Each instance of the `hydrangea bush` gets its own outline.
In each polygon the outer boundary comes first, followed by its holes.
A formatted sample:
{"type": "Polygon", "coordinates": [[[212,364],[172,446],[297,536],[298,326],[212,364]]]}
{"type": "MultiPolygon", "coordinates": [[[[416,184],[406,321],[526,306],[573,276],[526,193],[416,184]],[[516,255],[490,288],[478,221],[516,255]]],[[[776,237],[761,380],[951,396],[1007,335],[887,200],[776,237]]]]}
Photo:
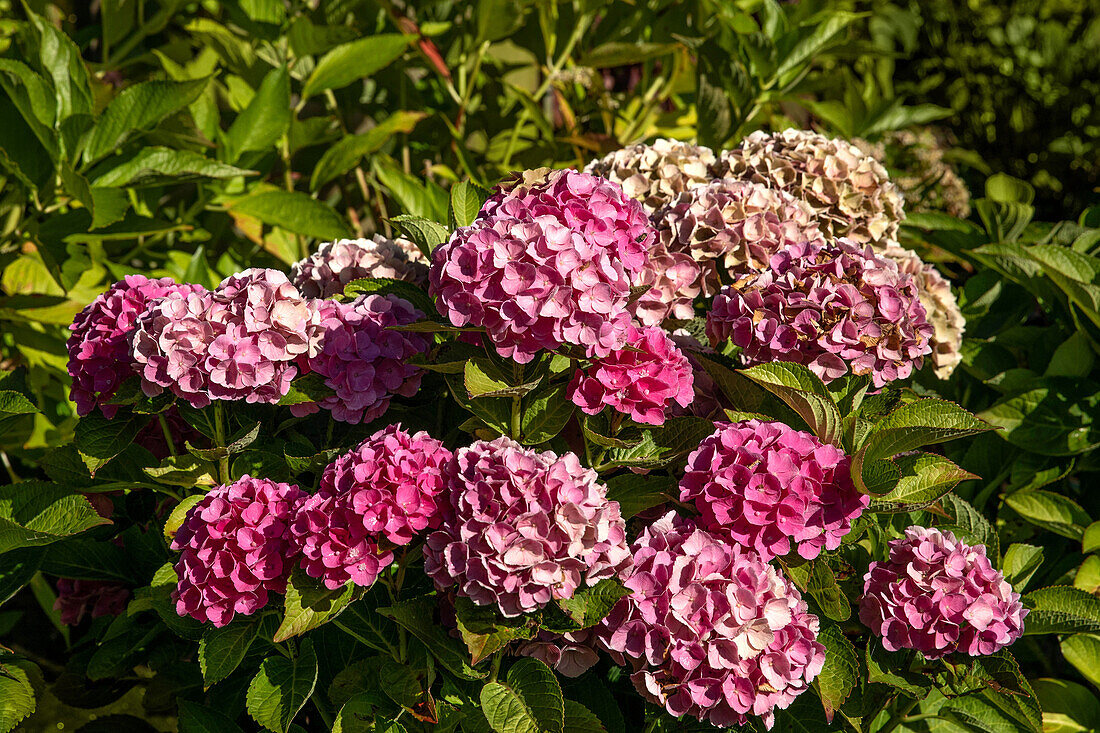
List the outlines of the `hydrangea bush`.
{"type": "Polygon", "coordinates": [[[893,733],[929,695],[941,701],[936,716],[958,721],[993,708],[1029,729],[1039,719],[1035,693],[1011,654],[1021,635],[1069,630],[1064,587],[1021,596],[1033,552],[999,548],[996,531],[954,488],[975,480],[940,444],[986,433],[993,426],[914,381],[926,372],[943,381],[959,363],[964,321],[949,280],[895,240],[902,206],[882,168],[845,142],[791,130],[718,153],[673,141],[633,146],[580,170],[530,170],[508,176],[490,192],[468,182],[454,183],[447,217],[397,216],[402,237],[325,243],[290,269],[247,269],[212,287],[127,276],[76,316],[67,362],[81,419],[68,452],[45,460],[49,479],[27,488],[69,518],[49,531],[8,518],[25,549],[52,547],[31,570],[55,577],[56,621],[85,645],[71,673],[98,680],[130,670],[186,669],[170,694],[183,730],[234,730],[239,721],[269,729],[579,733],[620,731],[841,729],[893,733]]]}

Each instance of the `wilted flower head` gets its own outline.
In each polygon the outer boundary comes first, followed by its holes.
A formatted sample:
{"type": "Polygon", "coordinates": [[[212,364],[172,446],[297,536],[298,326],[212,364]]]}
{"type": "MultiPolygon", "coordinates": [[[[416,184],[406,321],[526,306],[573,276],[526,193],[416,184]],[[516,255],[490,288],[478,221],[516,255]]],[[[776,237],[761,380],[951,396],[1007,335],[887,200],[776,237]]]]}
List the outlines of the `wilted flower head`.
{"type": "Polygon", "coordinates": [[[404,238],[391,239],[375,234],[372,239],[343,239],[324,244],[313,254],[291,266],[291,280],[306,298],[328,298],[342,293],[348,283],[361,278],[385,278],[406,281],[419,285],[426,285],[428,270],[426,259],[416,245],[404,238]]]}
{"type": "Polygon", "coordinates": [[[730,339],[742,349],[741,357],[748,366],[777,360],[802,363],[827,382],[848,373],[869,374],[876,388],[910,375],[931,351],[930,340],[933,332],[919,299],[917,284],[910,275],[900,272],[893,261],[875,254],[869,246],[864,250],[846,240],[836,240],[814,255],[793,247],[774,256],[767,270],[724,287],[713,302],[706,326],[708,336],[714,344],[730,339]]]}
{"type": "Polygon", "coordinates": [[[569,678],[579,677],[596,664],[599,658],[596,649],[597,640],[594,629],[590,628],[562,634],[540,631],[532,640],[521,643],[515,650],[516,655],[536,658],[543,662],[560,674],[569,678]]]}
{"type": "Polygon", "coordinates": [[[52,609],[60,612],[60,621],[67,626],[75,626],[88,614],[92,619],[106,616],[118,616],[124,612],[130,596],[130,591],[124,586],[116,582],[78,579],[60,578],[57,582],[57,597],[52,609]]]}
{"type": "Polygon", "coordinates": [[[683,192],[705,184],[715,177],[714,170],[717,160],[713,151],[706,147],[669,139],[658,139],[652,144],[636,144],[610,153],[601,159],[594,160],[585,167],[585,172],[600,176],[620,185],[626,195],[641,202],[647,212],[651,213],[672,201],[683,192]]]}
{"type": "Polygon", "coordinates": [[[554,350],[567,343],[583,347],[590,356],[604,356],[623,345],[630,317],[626,310],[632,281],[642,267],[653,234],[641,205],[625,196],[617,185],[595,176],[570,170],[548,171],[529,171],[521,177],[505,182],[485,204],[473,225],[457,229],[448,242],[434,250],[430,279],[441,312],[456,326],[482,326],[501,355],[526,364],[541,350],[554,350]]]}
{"type": "Polygon", "coordinates": [[[965,183],[945,156],[950,144],[929,127],[916,130],[902,130],[887,132],[878,144],[859,139],[852,141],[863,151],[879,160],[890,172],[891,177],[904,197],[906,211],[913,212],[944,211],[954,217],[964,219],[970,215],[970,192],[965,183]]]}
{"type": "Polygon", "coordinates": [[[825,660],[824,646],[817,641],[819,622],[793,585],[751,550],[732,545],[671,512],[644,530],[633,544],[634,567],[623,579],[632,594],[620,600],[597,629],[601,643],[615,655],[632,662],[637,670],[631,677],[640,694],[664,706],[672,716],[689,715],[721,727],[747,723],[748,715],[759,716],[769,729],[774,723],[774,710],[786,708],[819,675],[825,660]]]}
{"type": "Polygon", "coordinates": [[[171,544],[173,550],[182,551],[175,567],[179,583],[172,595],[178,613],[221,627],[230,623],[236,614],[251,615],[267,604],[269,592],[283,593],[294,563],[290,524],[298,508],[308,495],[296,486],[245,475],[231,484],[215,487],[188,511],[171,544]]]}
{"type": "Polygon", "coordinates": [[[685,408],[694,398],[692,369],[690,364],[665,331],[658,327],[637,328],[630,325],[626,345],[631,348],[613,352],[605,358],[597,359],[586,369],[577,371],[569,386],[570,399],[587,414],[597,414],[607,406],[641,423],[659,425],[664,423],[666,411],[675,404],[685,408]]]}
{"type": "Polygon", "coordinates": [[[130,347],[130,339],[138,318],[152,302],[171,293],[186,293],[203,290],[198,286],[177,284],[169,278],[152,280],[140,275],[128,275],[96,298],[78,314],[69,328],[72,332],[67,341],[69,359],[67,368],[72,380],[70,398],[76,403],[78,416],[88,415],[98,404],[106,417],[113,417],[119,407],[107,403],[124,380],[135,374],[135,366],[130,347]]]}
{"type": "Polygon", "coordinates": [[[554,599],[571,598],[578,587],[613,576],[630,566],[625,527],[617,502],[606,500],[606,490],[593,470],[582,467],[576,455],[530,450],[503,436],[491,442],[480,441],[458,451],[447,473],[449,502],[444,506],[442,528],[428,537],[424,550],[425,570],[441,590],[456,585],[458,595],[468,597],[479,605],[496,605],[505,616],[512,617],[537,610],[554,599]]]}
{"type": "Polygon", "coordinates": [[[899,224],[904,217],[903,199],[880,162],[851,143],[806,130],[788,129],[777,133],[755,132],[746,137],[739,147],[721,154],[718,169],[721,176],[757,182],[789,193],[808,204],[817,215],[820,228],[829,237],[847,237],[860,244],[896,237],[899,224]]]}
{"type": "Polygon", "coordinates": [[[298,512],[293,524],[294,541],[302,554],[302,566],[310,576],[322,579],[329,589],[338,588],[349,580],[364,588],[372,585],[381,571],[393,561],[392,547],[409,544],[418,533],[439,527],[445,466],[452,458],[452,453],[423,431],[411,435],[397,425],[390,425],[367,438],[356,448],[343,455],[324,469],[318,493],[309,498],[298,512]]]}
{"type": "Polygon", "coordinates": [[[392,294],[382,295],[362,295],[352,302],[318,301],[316,306],[320,314],[320,351],[306,359],[309,369],[325,378],[325,385],[336,392],[315,403],[294,404],[291,409],[296,416],[316,412],[319,406],[330,411],[334,419],[354,424],[378,419],[386,410],[393,395],[408,397],[415,395],[420,386],[423,370],[406,362],[414,355],[428,350],[429,342],[422,334],[389,330],[390,326],[408,324],[423,318],[423,314],[402,298],[392,294]]]}
{"type": "Polygon", "coordinates": [[[752,420],[722,425],[690,454],[680,485],[680,501],[693,503],[701,513],[700,524],[706,529],[756,551],[766,561],[794,550],[805,559],[814,559],[823,549],[835,550],[869,502],[869,496],[859,493],[852,483],[848,458],[838,447],[823,443],[810,433],[793,429],[781,423],[752,420]]]}
{"type": "Polygon", "coordinates": [[[926,311],[927,319],[934,329],[930,341],[932,350],[931,357],[934,372],[939,379],[947,379],[962,360],[961,346],[965,327],[965,319],[958,305],[949,281],[944,278],[934,266],[924,263],[916,253],[901,246],[896,242],[888,240],[882,254],[896,262],[900,271],[913,277],[918,286],[919,298],[926,311]]]}
{"type": "Polygon", "coordinates": [[[288,393],[290,382],[298,372],[295,360],[317,353],[320,315],[279,270],[251,269],[225,279],[213,292],[174,293],[154,304],[139,320],[133,339],[133,355],[139,364],[146,394],[155,395],[167,388],[196,407],[206,406],[214,399],[275,403],[288,393]]]}
{"type": "Polygon", "coordinates": [[[860,606],[860,620],[880,636],[886,650],[915,649],[931,660],[955,652],[961,652],[972,656],[989,655],[1015,642],[1023,633],[1023,619],[1029,613],[1001,572],[992,568],[984,546],[968,546],[949,532],[914,526],[907,529],[904,537],[889,542],[889,559],[885,562],[872,562],[864,578],[864,594],[860,606]]]}

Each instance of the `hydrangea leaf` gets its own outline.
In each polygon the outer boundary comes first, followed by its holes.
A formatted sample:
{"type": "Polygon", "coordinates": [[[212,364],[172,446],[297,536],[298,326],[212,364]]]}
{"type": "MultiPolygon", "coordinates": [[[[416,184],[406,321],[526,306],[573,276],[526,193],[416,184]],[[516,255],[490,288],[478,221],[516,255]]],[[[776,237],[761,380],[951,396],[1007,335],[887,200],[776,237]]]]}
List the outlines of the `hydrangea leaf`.
{"type": "Polygon", "coordinates": [[[287,733],[294,719],[313,692],[318,678],[318,661],[311,641],[305,639],[300,646],[297,654],[292,660],[282,656],[272,656],[265,660],[250,684],[246,699],[247,710],[254,720],[275,733],[287,733]]]}

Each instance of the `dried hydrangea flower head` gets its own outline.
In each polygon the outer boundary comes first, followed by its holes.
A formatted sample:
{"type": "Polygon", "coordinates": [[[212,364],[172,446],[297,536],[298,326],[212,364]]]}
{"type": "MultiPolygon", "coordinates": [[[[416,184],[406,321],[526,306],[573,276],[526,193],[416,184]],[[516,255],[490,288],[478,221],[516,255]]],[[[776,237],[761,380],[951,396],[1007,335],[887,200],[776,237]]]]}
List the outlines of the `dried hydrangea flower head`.
{"type": "Polygon", "coordinates": [[[540,350],[554,350],[567,343],[585,348],[589,356],[606,356],[623,345],[631,318],[627,310],[631,284],[641,269],[653,232],[640,204],[624,195],[620,187],[599,177],[570,170],[546,171],[530,171],[504,182],[485,203],[473,225],[458,228],[448,242],[435,249],[429,279],[441,313],[456,326],[483,326],[499,354],[522,363],[530,362],[540,350]]]}
{"type": "Polygon", "coordinates": [[[54,610],[59,612],[62,624],[75,627],[86,615],[93,619],[105,616],[117,616],[125,612],[131,593],[126,587],[116,582],[95,580],[60,578],[57,582],[57,597],[53,606],[54,610]]]}
{"type": "Polygon", "coordinates": [[[295,560],[290,527],[295,514],[308,495],[296,486],[246,475],[231,484],[215,487],[188,511],[170,546],[182,554],[175,567],[179,582],[172,595],[178,614],[221,627],[231,622],[236,614],[251,615],[267,604],[270,593],[283,593],[295,560]]]}
{"type": "Polygon", "coordinates": [[[804,559],[815,559],[822,550],[835,550],[870,501],[868,496],[859,492],[852,483],[848,458],[838,447],[823,443],[811,433],[795,430],[781,423],[752,420],[722,425],[690,454],[680,486],[680,500],[697,506],[701,527],[756,551],[765,561],[794,551],[804,559]]]}
{"type": "Polygon", "coordinates": [[[880,162],[846,140],[832,139],[812,131],[788,129],[776,133],[754,132],[744,139],[739,147],[721,154],[718,169],[720,176],[757,182],[786,192],[808,204],[816,214],[820,228],[827,237],[847,237],[860,244],[896,237],[899,224],[904,218],[903,199],[880,162]]]}
{"type": "Polygon", "coordinates": [[[324,383],[335,392],[315,403],[306,403],[290,406],[294,415],[310,414],[320,407],[329,411],[334,419],[353,424],[369,422],[381,416],[387,409],[393,396],[413,397],[419,388],[424,370],[407,363],[411,356],[428,351],[429,341],[421,334],[390,330],[390,326],[412,323],[425,317],[411,303],[393,294],[368,294],[350,302],[318,301],[316,306],[320,314],[320,347],[318,353],[306,359],[309,370],[324,377],[324,383]]]}
{"type": "Polygon", "coordinates": [[[302,566],[311,577],[320,578],[328,588],[335,589],[349,581],[368,588],[393,560],[392,547],[407,545],[420,533],[439,526],[445,467],[452,457],[451,452],[425,432],[410,434],[398,425],[390,425],[367,438],[357,447],[327,466],[322,475],[319,491],[304,503],[295,517],[292,528],[294,542],[302,555],[302,566]]]}
{"type": "Polygon", "coordinates": [[[731,544],[671,512],[645,529],[632,546],[634,565],[623,581],[633,594],[621,599],[597,628],[600,643],[622,662],[631,662],[637,671],[631,677],[640,694],[664,707],[673,716],[689,715],[721,727],[745,724],[752,715],[760,718],[769,729],[774,723],[774,710],[787,708],[796,697],[805,692],[824,666],[825,648],[817,639],[820,624],[794,586],[751,550],[731,544]]]}
{"type": "Polygon", "coordinates": [[[969,546],[948,532],[914,526],[906,529],[904,537],[889,542],[889,559],[884,562],[872,562],[864,579],[864,594],[860,606],[860,620],[880,636],[886,650],[915,649],[931,660],[957,651],[972,656],[989,655],[1015,642],[1023,634],[1023,621],[1028,612],[1001,572],[992,567],[984,546],[969,546]]]}
{"type": "Polygon", "coordinates": [[[291,266],[291,280],[306,298],[330,298],[343,292],[346,285],[355,280],[365,278],[383,278],[407,281],[421,286],[426,285],[428,272],[427,260],[415,244],[404,238],[390,239],[375,233],[372,239],[342,239],[324,244],[313,254],[291,266]]]}
{"type": "Polygon", "coordinates": [[[970,215],[970,191],[946,156],[950,143],[930,128],[921,128],[917,130],[899,130],[885,133],[880,142],[873,143],[860,139],[852,141],[863,151],[879,160],[890,172],[891,177],[904,197],[906,210],[910,212],[926,212],[943,211],[954,217],[964,219],[970,215]]]}
{"type": "Polygon", "coordinates": [[[707,183],[715,177],[716,156],[710,148],[670,139],[658,139],[651,144],[640,143],[612,152],[600,159],[591,161],[584,170],[619,184],[628,196],[641,202],[649,214],[671,202],[684,192],[707,183]]]}
{"type": "Polygon", "coordinates": [[[627,349],[612,352],[608,357],[597,359],[586,369],[577,371],[569,385],[569,398],[584,412],[594,415],[609,407],[640,423],[659,425],[664,423],[667,411],[674,405],[687,408],[694,398],[692,366],[665,331],[658,327],[637,328],[631,325],[627,338],[627,349]]]}
{"type": "Polygon", "coordinates": [[[630,554],[618,503],[606,499],[606,487],[599,483],[595,471],[582,466],[576,455],[530,450],[503,436],[491,442],[480,441],[457,451],[447,475],[449,501],[443,508],[442,528],[428,537],[424,550],[425,570],[441,591],[456,585],[456,593],[484,606],[496,606],[505,616],[513,617],[540,609],[554,599],[570,599],[578,588],[617,575],[629,566],[630,554]]]}
{"type": "Polygon", "coordinates": [[[880,253],[896,262],[900,271],[913,277],[918,286],[920,300],[926,311],[927,319],[934,329],[931,339],[932,352],[930,357],[935,375],[940,379],[947,379],[962,360],[961,346],[965,328],[965,319],[958,305],[949,281],[943,277],[935,267],[922,261],[916,253],[888,239],[880,253]]]}
{"type": "Polygon", "coordinates": [[[70,398],[76,403],[78,415],[85,416],[99,406],[105,416],[112,418],[119,408],[115,405],[106,404],[115,393],[122,382],[136,373],[134,360],[130,349],[130,341],[138,319],[153,302],[170,294],[202,291],[201,287],[193,285],[179,285],[169,278],[152,280],[141,275],[128,275],[98,296],[76,316],[70,328],[72,332],[66,343],[69,357],[67,368],[72,380],[70,398]]]}
{"type": "Polygon", "coordinates": [[[932,326],[928,323],[914,278],[900,271],[893,261],[842,238],[814,254],[795,246],[773,257],[768,269],[725,287],[714,300],[705,326],[712,345],[729,340],[742,349],[741,358],[747,366],[776,360],[802,363],[827,382],[849,373],[870,375],[875,388],[910,375],[931,351],[932,326]]]}
{"type": "Polygon", "coordinates": [[[275,403],[288,393],[291,380],[298,374],[297,360],[316,354],[319,345],[320,315],[310,301],[305,300],[282,272],[269,269],[249,269],[225,279],[213,292],[174,293],[158,301],[140,317],[133,339],[133,354],[141,370],[143,390],[152,397],[167,388],[196,407],[204,407],[214,399],[275,403]]]}

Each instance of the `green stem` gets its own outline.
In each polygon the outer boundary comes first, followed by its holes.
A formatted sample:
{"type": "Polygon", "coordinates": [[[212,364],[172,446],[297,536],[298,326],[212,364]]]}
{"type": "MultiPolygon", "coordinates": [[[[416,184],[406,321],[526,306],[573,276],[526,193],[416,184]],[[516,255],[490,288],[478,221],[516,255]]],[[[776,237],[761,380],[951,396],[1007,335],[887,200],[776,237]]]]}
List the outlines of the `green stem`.
{"type": "MultiPolygon", "coordinates": [[[[522,397],[519,395],[514,395],[512,399],[510,432],[513,439],[519,441],[521,437],[522,421],[522,397]]],[[[513,365],[513,386],[520,386],[523,382],[523,377],[524,369],[523,365],[517,363],[513,365]]]]}
{"type": "Polygon", "coordinates": [[[170,428],[163,413],[158,413],[157,418],[165,438],[168,450],[171,456],[175,457],[177,454],[170,428]]]}
{"type": "Polygon", "coordinates": [[[498,679],[499,672],[503,658],[503,651],[498,651],[493,657],[489,680],[494,682],[498,679]]]}
{"type": "Polygon", "coordinates": [[[910,702],[895,708],[894,712],[881,729],[877,733],[889,733],[894,730],[902,724],[910,712],[919,704],[919,700],[914,699],[910,702]]]}
{"type": "Polygon", "coordinates": [[[656,729],[658,725],[660,720],[660,716],[658,714],[646,727],[644,733],[653,733],[656,729]]]}
{"type": "MultiPolygon", "coordinates": [[[[226,431],[223,402],[219,401],[214,401],[215,411],[215,441],[218,448],[226,448],[226,431]]],[[[230,483],[229,460],[228,454],[219,457],[219,471],[222,482],[226,485],[230,483]]]]}

